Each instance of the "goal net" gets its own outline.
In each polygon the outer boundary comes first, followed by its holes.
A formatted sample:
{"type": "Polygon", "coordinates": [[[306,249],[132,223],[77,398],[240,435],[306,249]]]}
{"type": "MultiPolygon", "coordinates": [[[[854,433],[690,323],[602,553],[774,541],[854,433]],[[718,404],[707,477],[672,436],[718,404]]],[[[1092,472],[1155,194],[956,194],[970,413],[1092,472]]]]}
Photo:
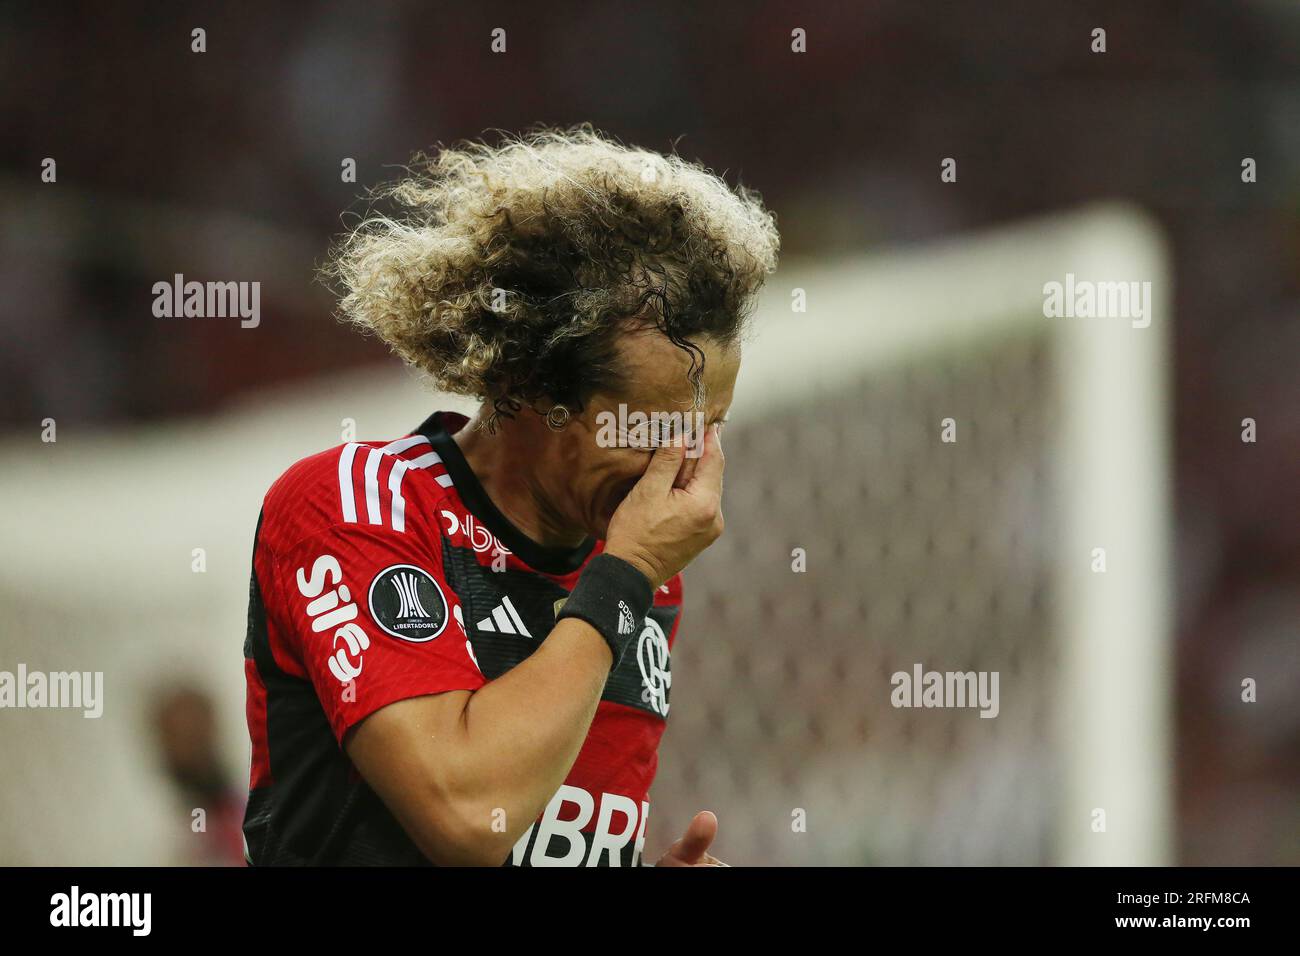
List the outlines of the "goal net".
{"type": "Polygon", "coordinates": [[[726,535],[686,573],[686,613],[673,660],[673,698],[650,822],[657,846],[702,807],[719,813],[720,851],[745,864],[1160,864],[1170,862],[1167,571],[1166,358],[1168,286],[1161,243],[1146,219],[1124,207],[1105,207],[918,250],[782,269],[764,291],[727,431],[726,535]],[[1082,282],[1150,281],[1150,319],[1046,317],[1044,286],[1082,282]],[[998,674],[994,707],[895,707],[893,674],[998,674]]]}

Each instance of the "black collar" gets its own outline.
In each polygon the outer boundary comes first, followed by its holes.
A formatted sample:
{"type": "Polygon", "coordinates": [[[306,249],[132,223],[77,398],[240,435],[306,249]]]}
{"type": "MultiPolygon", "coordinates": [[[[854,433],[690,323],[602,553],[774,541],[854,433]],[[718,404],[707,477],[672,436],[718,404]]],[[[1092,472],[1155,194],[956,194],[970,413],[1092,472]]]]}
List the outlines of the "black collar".
{"type": "Polygon", "coordinates": [[[562,575],[571,573],[581,567],[595,546],[595,538],[590,537],[574,548],[557,548],[543,546],[525,535],[498,510],[472,471],[452,435],[463,427],[467,419],[455,413],[434,412],[415,431],[427,439],[444,464],[456,490],[467,508],[502,544],[533,569],[550,574],[562,575]]]}

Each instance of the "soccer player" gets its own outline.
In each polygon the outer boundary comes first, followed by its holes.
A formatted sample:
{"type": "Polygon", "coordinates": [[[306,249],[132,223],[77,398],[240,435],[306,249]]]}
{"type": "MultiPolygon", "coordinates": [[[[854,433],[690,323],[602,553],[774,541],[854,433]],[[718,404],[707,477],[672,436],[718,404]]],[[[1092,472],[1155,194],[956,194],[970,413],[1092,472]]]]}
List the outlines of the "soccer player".
{"type": "MultiPolygon", "coordinates": [[[[341,290],[341,315],[384,341],[445,391],[480,399],[474,419],[437,411],[404,438],[344,444],[293,464],[267,493],[255,538],[245,659],[252,766],[245,835],[252,864],[640,865],[659,741],[670,709],[671,653],[681,620],[681,570],[721,533],[722,452],[719,434],[738,373],[743,319],[779,248],[773,218],[754,196],[677,157],[628,148],[584,127],[444,150],[386,193],[404,206],[396,217],[372,215],[334,250],[329,271],[341,290]]],[[[721,865],[708,851],[719,824],[701,811],[658,865],[721,865]]]]}

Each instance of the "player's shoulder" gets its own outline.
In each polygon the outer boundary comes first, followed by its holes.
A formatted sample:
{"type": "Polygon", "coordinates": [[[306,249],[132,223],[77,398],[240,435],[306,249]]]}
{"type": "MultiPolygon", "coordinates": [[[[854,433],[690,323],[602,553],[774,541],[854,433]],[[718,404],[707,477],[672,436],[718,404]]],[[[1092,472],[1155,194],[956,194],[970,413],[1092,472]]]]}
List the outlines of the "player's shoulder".
{"type": "Polygon", "coordinates": [[[441,459],[432,449],[427,438],[417,434],[392,440],[347,442],[300,459],[285,470],[270,487],[263,502],[262,519],[263,529],[281,539],[304,536],[339,525],[357,524],[372,530],[385,530],[401,534],[414,530],[424,509],[444,498],[451,483],[441,459]]]}

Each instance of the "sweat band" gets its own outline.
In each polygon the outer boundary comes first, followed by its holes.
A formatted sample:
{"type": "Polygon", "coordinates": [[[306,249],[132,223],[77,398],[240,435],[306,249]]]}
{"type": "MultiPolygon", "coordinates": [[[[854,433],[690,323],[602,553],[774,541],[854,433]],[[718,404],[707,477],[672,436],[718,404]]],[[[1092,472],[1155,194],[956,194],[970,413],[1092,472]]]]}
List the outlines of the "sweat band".
{"type": "Polygon", "coordinates": [[[602,553],[591,560],[581,574],[576,585],[557,613],[556,620],[573,617],[583,620],[597,630],[608,644],[613,655],[612,669],[618,666],[629,644],[639,636],[653,600],[654,589],[643,573],[621,558],[602,553]]]}

